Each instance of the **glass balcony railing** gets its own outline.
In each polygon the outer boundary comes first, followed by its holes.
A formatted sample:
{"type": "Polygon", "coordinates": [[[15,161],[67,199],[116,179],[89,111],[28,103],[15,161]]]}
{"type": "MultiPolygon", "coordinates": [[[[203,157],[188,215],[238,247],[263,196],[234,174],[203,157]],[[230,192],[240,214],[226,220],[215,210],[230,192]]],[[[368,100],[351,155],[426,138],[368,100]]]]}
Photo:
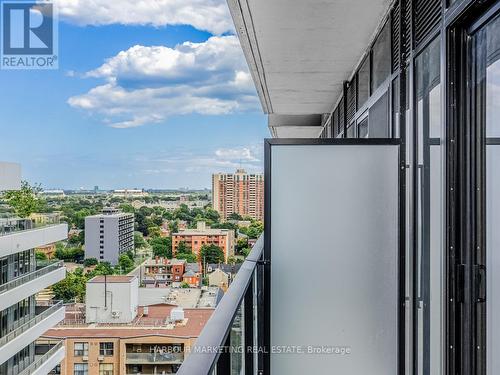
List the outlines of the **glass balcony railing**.
{"type": "Polygon", "coordinates": [[[22,231],[30,230],[48,226],[53,225],[60,224],[60,214],[33,214],[30,218],[8,217],[9,216],[0,217],[0,236],[2,236],[22,231]]]}
{"type": "Polygon", "coordinates": [[[268,358],[264,340],[265,322],[263,318],[265,302],[263,284],[265,263],[263,259],[264,235],[262,235],[257,242],[236,275],[231,285],[203,329],[194,346],[176,374],[182,375],[243,374],[252,374],[256,373],[255,369],[263,369],[263,364],[268,358]]]}
{"type": "Polygon", "coordinates": [[[64,341],[58,341],[56,342],[51,342],[42,344],[36,343],[36,349],[35,361],[22,371],[18,375],[28,375],[33,374],[58,351],[64,346],[64,341]],[[41,354],[39,352],[41,348],[41,354]]]}
{"type": "Polygon", "coordinates": [[[64,308],[62,301],[59,301],[54,304],[49,306],[37,306],[36,309],[40,312],[30,319],[17,321],[14,326],[15,328],[4,336],[0,338],[0,348],[1,348],[10,341],[27,331],[34,327],[34,326],[50,316],[60,309],[64,308]]]}
{"type": "Polygon", "coordinates": [[[7,291],[11,290],[24,284],[28,282],[36,279],[53,271],[63,267],[64,265],[62,261],[58,261],[54,262],[41,264],[37,264],[37,270],[26,274],[13,280],[6,283],[0,285],[0,296],[7,291]]]}

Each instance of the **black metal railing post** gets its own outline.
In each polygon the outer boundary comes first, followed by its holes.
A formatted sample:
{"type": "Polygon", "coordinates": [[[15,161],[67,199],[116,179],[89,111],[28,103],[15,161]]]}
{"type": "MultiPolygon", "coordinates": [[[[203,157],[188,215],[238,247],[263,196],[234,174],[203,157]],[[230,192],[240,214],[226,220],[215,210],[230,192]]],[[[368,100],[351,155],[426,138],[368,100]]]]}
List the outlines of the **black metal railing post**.
{"type": "Polygon", "coordinates": [[[252,279],[247,289],[244,299],[244,338],[243,342],[244,358],[245,374],[254,374],[254,279],[256,275],[255,271],[254,271],[252,279]]]}
{"type": "Polygon", "coordinates": [[[230,332],[227,336],[224,346],[221,348],[221,352],[219,357],[217,361],[217,375],[231,375],[231,336],[230,332]]]}
{"type": "Polygon", "coordinates": [[[258,349],[257,354],[258,352],[257,358],[258,368],[257,375],[262,375],[264,371],[265,354],[264,352],[266,344],[264,338],[264,332],[265,328],[264,323],[265,316],[264,283],[264,264],[259,264],[256,269],[256,283],[257,287],[256,289],[257,311],[257,342],[256,344],[258,349]]]}

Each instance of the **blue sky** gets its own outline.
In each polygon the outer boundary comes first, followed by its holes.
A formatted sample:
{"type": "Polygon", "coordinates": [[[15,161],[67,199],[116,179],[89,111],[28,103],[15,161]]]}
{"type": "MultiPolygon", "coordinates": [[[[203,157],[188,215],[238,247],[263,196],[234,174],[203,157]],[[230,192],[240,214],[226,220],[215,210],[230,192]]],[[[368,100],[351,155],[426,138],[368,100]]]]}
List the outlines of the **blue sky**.
{"type": "Polygon", "coordinates": [[[60,13],[59,34],[59,69],[54,71],[0,71],[0,160],[20,162],[25,180],[41,183],[44,188],[93,188],[94,184],[102,188],[210,188],[210,176],[212,172],[231,171],[240,165],[251,171],[262,171],[262,139],[270,134],[236,37],[232,34],[232,26],[224,0],[124,0],[113,2],[98,0],[92,2],[59,0],[60,13]]]}

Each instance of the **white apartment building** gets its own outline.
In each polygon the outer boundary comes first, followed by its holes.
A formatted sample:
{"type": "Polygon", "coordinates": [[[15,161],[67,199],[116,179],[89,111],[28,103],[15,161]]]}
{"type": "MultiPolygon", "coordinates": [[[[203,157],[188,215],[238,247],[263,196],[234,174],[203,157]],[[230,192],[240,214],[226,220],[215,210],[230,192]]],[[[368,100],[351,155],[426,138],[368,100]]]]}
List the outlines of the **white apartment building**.
{"type": "Polygon", "coordinates": [[[123,213],[115,209],[109,208],[105,208],[101,214],[85,217],[85,259],[94,258],[100,261],[106,261],[116,265],[121,254],[134,248],[134,215],[129,213],[123,213]]]}
{"type": "MultiPolygon", "coordinates": [[[[64,318],[64,307],[61,302],[37,307],[35,299],[36,293],[63,279],[66,271],[61,262],[40,264],[36,261],[34,248],[66,239],[68,231],[67,224],[61,224],[55,220],[35,220],[26,218],[6,217],[0,219],[0,375],[37,375],[46,374],[53,370],[64,358],[65,350],[62,342],[41,342],[38,338],[64,318]]],[[[16,164],[0,162],[0,191],[19,190],[21,185],[20,165],[16,164]]]]}

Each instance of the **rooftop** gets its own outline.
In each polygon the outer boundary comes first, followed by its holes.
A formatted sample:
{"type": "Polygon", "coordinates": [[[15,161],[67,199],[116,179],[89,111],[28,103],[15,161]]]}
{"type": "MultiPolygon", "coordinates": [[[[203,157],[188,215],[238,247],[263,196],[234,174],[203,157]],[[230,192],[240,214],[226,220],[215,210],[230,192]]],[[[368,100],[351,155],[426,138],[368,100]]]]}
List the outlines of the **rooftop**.
{"type": "Polygon", "coordinates": [[[134,276],[124,275],[111,275],[107,276],[96,276],[88,281],[87,283],[105,283],[103,282],[110,283],[129,283],[133,280],[137,278],[137,276],[133,275],[134,276]]]}
{"type": "Polygon", "coordinates": [[[210,308],[184,309],[185,318],[182,322],[176,323],[172,323],[169,318],[171,312],[176,306],[164,304],[157,304],[148,306],[147,316],[144,315],[144,307],[139,307],[138,315],[130,324],[86,324],[74,319],[75,311],[68,311],[66,315],[66,319],[59,325],[45,332],[44,337],[55,338],[92,338],[96,337],[117,338],[129,338],[147,336],[153,336],[198,337],[205,324],[213,313],[214,309],[210,308]]]}
{"type": "Polygon", "coordinates": [[[157,266],[166,265],[181,265],[186,264],[186,260],[173,258],[174,259],[170,259],[159,257],[157,258],[150,258],[146,260],[143,264],[145,266],[152,266],[159,265],[157,266]]]}
{"type": "Polygon", "coordinates": [[[216,307],[223,294],[219,287],[190,288],[175,288],[168,287],[164,288],[139,288],[139,306],[147,306],[159,304],[166,304],[174,306],[179,306],[184,308],[209,307],[216,307]]]}
{"type": "Polygon", "coordinates": [[[228,229],[213,229],[207,226],[205,222],[199,221],[201,222],[197,222],[197,228],[195,229],[190,229],[182,230],[173,234],[174,236],[193,235],[224,235],[228,234],[230,230],[228,229]]]}
{"type": "Polygon", "coordinates": [[[172,234],[175,236],[196,235],[225,235],[229,233],[230,229],[217,229],[207,228],[202,230],[198,229],[187,229],[172,234]]]}

